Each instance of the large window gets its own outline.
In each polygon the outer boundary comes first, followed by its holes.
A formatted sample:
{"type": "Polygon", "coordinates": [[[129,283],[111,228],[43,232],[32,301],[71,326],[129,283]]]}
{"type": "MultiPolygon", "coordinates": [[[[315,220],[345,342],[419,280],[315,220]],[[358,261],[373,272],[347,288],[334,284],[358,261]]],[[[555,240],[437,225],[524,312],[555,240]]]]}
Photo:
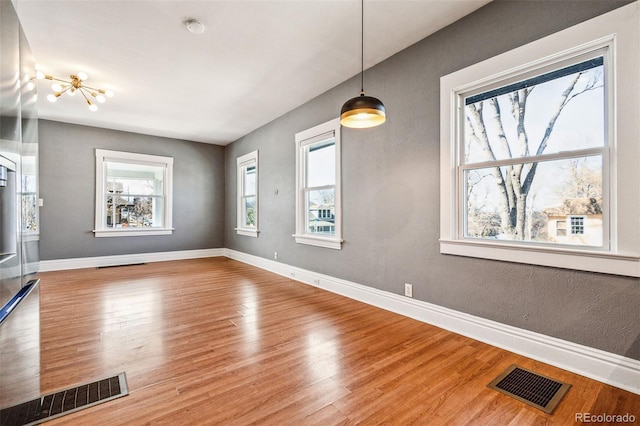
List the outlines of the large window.
{"type": "Polygon", "coordinates": [[[133,236],[170,234],[172,230],[172,174],[173,158],[167,157],[96,149],[96,206],[95,233],[96,237],[133,236]]]}
{"type": "MultiPolygon", "coordinates": [[[[608,180],[608,168],[604,161],[605,152],[609,146],[605,130],[610,120],[605,105],[609,86],[605,81],[605,73],[608,69],[603,51],[597,51],[585,58],[573,58],[568,63],[554,64],[545,70],[532,70],[537,75],[490,89],[482,88],[479,93],[460,94],[465,103],[457,119],[465,126],[458,142],[461,157],[459,167],[464,238],[526,242],[542,244],[565,244],[585,247],[602,247],[605,242],[603,220],[608,220],[602,182],[608,180]],[[585,215],[600,225],[589,227],[590,239],[557,239],[549,230],[550,221],[576,216],[585,215]]],[[[580,233],[586,233],[582,223],[580,233]]]]}
{"type": "Polygon", "coordinates": [[[635,223],[639,214],[638,193],[638,79],[627,76],[638,66],[637,4],[605,15],[442,78],[441,85],[442,122],[441,135],[441,252],[445,253],[628,275],[640,276],[638,232],[635,223]]]}
{"type": "Polygon", "coordinates": [[[297,156],[296,166],[297,180],[296,205],[296,242],[336,249],[340,249],[342,241],[341,237],[340,204],[341,197],[340,178],[340,121],[336,119],[299,133],[295,137],[297,156]]]}
{"type": "Polygon", "coordinates": [[[247,236],[258,237],[258,150],[237,158],[237,192],[238,196],[237,209],[237,226],[236,230],[238,234],[247,236]]]}

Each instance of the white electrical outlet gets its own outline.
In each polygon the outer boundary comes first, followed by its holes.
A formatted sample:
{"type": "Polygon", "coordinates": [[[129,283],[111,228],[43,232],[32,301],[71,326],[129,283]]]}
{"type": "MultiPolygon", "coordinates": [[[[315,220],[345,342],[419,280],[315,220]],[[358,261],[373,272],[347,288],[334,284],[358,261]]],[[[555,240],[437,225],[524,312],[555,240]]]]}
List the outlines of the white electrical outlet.
{"type": "Polygon", "coordinates": [[[274,260],[277,260],[278,259],[278,255],[277,251],[275,252],[274,253],[274,260]]]}
{"type": "Polygon", "coordinates": [[[413,294],[412,285],[413,284],[405,283],[405,284],[405,296],[413,298],[411,297],[413,297],[412,292],[413,294]]]}

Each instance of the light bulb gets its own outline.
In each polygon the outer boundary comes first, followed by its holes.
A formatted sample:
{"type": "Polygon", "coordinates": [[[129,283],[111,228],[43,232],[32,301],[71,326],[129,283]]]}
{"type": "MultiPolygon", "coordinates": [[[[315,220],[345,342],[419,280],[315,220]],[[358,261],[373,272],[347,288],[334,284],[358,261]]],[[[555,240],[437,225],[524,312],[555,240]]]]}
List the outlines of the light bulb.
{"type": "Polygon", "coordinates": [[[70,96],[74,96],[76,93],[76,89],[72,87],[72,88],[66,91],[66,93],[70,96]]]}
{"type": "Polygon", "coordinates": [[[103,103],[107,100],[106,99],[105,95],[101,94],[97,94],[95,97],[98,102],[103,103]]]}
{"type": "Polygon", "coordinates": [[[50,94],[47,96],[47,100],[50,102],[55,103],[58,99],[58,97],[53,94],[50,94]]]}
{"type": "Polygon", "coordinates": [[[40,80],[45,78],[45,74],[41,71],[40,70],[36,70],[36,78],[40,80]]]}
{"type": "Polygon", "coordinates": [[[106,90],[105,93],[106,96],[109,97],[113,97],[114,95],[114,93],[110,90],[106,90]]]}
{"type": "Polygon", "coordinates": [[[98,107],[94,104],[92,104],[89,106],[89,110],[93,112],[97,111],[98,107]]]}
{"type": "Polygon", "coordinates": [[[51,85],[51,89],[56,92],[61,92],[63,90],[63,86],[59,83],[54,83],[51,85]]]}
{"type": "Polygon", "coordinates": [[[88,75],[86,73],[82,72],[78,72],[77,75],[78,78],[83,81],[88,79],[88,75]]]}

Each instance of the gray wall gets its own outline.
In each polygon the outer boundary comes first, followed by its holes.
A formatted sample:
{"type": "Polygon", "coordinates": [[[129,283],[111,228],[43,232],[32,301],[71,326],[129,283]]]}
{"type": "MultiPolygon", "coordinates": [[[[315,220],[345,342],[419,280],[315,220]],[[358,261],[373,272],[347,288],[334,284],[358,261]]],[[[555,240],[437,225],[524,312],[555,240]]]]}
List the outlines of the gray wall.
{"type": "Polygon", "coordinates": [[[270,259],[276,250],[281,262],[402,295],[404,282],[414,284],[414,298],[511,325],[640,360],[640,308],[640,279],[445,255],[439,254],[439,77],[618,7],[629,1],[496,1],[367,71],[365,81],[366,93],[384,100],[389,120],[381,127],[364,130],[343,129],[343,225],[345,242],[341,251],[295,244],[291,236],[294,232],[295,166],[294,133],[336,117],[343,102],[359,92],[359,78],[350,80],[228,146],[225,151],[226,173],[226,208],[225,247],[270,259]],[[235,158],[256,149],[260,150],[260,238],[237,236],[234,230],[236,214],[235,158]]]}
{"type": "Polygon", "coordinates": [[[200,249],[217,248],[223,247],[224,205],[224,148],[219,146],[49,121],[39,120],[40,151],[40,196],[45,202],[40,211],[41,239],[40,244],[42,260],[200,249]],[[95,238],[93,234],[95,207],[95,148],[174,157],[173,214],[173,226],[175,230],[172,235],[136,237],[95,238]]]}

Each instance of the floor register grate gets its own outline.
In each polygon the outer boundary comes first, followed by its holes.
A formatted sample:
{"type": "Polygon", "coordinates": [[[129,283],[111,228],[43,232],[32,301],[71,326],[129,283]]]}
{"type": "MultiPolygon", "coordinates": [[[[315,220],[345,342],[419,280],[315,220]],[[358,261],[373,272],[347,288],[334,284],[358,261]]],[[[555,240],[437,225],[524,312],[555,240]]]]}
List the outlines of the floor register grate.
{"type": "Polygon", "coordinates": [[[99,404],[127,395],[128,390],[124,371],[118,375],[61,391],[45,395],[33,400],[0,410],[0,426],[21,426],[34,425],[99,404]]]}
{"type": "Polygon", "coordinates": [[[570,384],[564,383],[530,371],[512,364],[511,366],[490,383],[489,382],[488,387],[507,395],[550,414],[554,411],[571,386],[570,384]]]}

